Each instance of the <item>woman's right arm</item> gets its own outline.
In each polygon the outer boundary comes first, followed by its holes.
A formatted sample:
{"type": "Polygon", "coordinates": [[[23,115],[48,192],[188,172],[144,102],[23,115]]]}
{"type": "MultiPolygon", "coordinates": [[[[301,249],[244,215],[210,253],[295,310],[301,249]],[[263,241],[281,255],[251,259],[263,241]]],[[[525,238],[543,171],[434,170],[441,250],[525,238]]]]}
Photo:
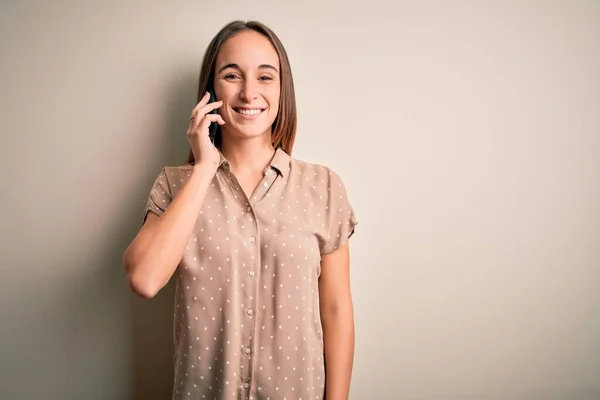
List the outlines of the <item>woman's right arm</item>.
{"type": "Polygon", "coordinates": [[[205,169],[198,165],[194,165],[192,174],[181,190],[160,217],[150,212],[144,224],[123,255],[123,262],[130,286],[137,295],[146,298],[152,298],[166,285],[180,262],[187,244],[192,233],[214,173],[205,169]]]}
{"type": "Polygon", "coordinates": [[[166,209],[160,216],[149,213],[144,224],[123,255],[123,262],[130,286],[135,293],[144,298],[152,298],[166,285],[179,264],[193,231],[209,187],[215,174],[221,156],[208,137],[208,127],[212,121],[222,125],[226,123],[219,114],[208,114],[222,105],[221,101],[209,103],[209,96],[207,92],[192,111],[187,133],[189,144],[196,160],[190,177],[166,209]]]}

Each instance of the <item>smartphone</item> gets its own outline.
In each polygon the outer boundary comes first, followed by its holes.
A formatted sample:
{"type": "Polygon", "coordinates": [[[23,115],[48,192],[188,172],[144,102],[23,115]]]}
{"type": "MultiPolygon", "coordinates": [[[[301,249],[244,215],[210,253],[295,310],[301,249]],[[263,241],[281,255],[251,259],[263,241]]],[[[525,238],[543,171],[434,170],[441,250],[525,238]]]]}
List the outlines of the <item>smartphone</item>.
{"type": "MultiPolygon", "coordinates": [[[[210,126],[209,127],[209,137],[213,144],[215,143],[215,139],[218,127],[218,124],[215,122],[211,122],[210,126]]],[[[208,91],[210,96],[209,101],[209,103],[215,102],[217,101],[212,83],[209,83],[207,90],[208,91]]],[[[215,109],[209,112],[212,114],[216,114],[218,113],[217,109],[215,109]]]]}

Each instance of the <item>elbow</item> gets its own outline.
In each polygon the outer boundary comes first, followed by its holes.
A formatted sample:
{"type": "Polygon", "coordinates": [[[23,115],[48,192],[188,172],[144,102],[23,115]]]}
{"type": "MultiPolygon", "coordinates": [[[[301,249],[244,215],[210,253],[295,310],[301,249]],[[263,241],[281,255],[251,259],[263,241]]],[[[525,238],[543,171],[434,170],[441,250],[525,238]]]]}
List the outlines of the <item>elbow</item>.
{"type": "Polygon", "coordinates": [[[138,296],[145,299],[150,299],[154,298],[161,288],[161,286],[154,282],[148,275],[149,274],[142,273],[140,266],[132,262],[128,256],[126,251],[123,257],[123,263],[127,276],[128,283],[131,290],[138,296]]]}
{"type": "Polygon", "coordinates": [[[131,289],[136,295],[142,298],[147,299],[151,299],[156,296],[160,289],[158,285],[153,284],[147,280],[134,274],[128,274],[128,282],[131,289]]]}

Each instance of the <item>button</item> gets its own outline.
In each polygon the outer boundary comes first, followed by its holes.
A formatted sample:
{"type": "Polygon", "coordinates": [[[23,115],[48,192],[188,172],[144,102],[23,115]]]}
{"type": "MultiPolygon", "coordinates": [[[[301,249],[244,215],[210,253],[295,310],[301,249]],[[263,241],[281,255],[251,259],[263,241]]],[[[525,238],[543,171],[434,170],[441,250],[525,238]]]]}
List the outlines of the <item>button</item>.
{"type": "Polygon", "coordinates": [[[254,277],[255,276],[255,272],[253,271],[249,271],[249,275],[250,277],[254,277]]]}
{"type": "Polygon", "coordinates": [[[249,239],[251,243],[255,243],[256,242],[256,238],[254,237],[250,237],[250,239],[249,239]]]}
{"type": "Polygon", "coordinates": [[[244,388],[248,389],[250,386],[251,385],[247,382],[245,382],[243,386],[244,386],[244,388]]]}
{"type": "Polygon", "coordinates": [[[252,208],[248,206],[246,209],[247,212],[251,212],[252,210],[252,208]]]}
{"type": "Polygon", "coordinates": [[[246,347],[244,351],[245,351],[246,354],[250,354],[251,353],[251,349],[248,347],[246,347]]]}
{"type": "Polygon", "coordinates": [[[253,311],[252,309],[248,309],[247,312],[248,315],[251,316],[253,315],[253,311]]]}
{"type": "Polygon", "coordinates": [[[269,185],[269,183],[268,182],[264,182],[263,185],[266,189],[269,185]]]}

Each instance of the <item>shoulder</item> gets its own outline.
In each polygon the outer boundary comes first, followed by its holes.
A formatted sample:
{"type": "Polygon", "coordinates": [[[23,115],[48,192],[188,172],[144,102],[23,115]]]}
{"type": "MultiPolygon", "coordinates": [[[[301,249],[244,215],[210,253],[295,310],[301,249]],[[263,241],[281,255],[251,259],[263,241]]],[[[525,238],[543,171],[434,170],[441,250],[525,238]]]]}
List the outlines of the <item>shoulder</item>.
{"type": "Polygon", "coordinates": [[[335,170],[328,166],[318,163],[307,162],[299,159],[291,158],[291,170],[308,178],[311,176],[316,180],[326,182],[333,180],[341,180],[340,176],[335,170]]]}
{"type": "Polygon", "coordinates": [[[192,165],[190,164],[183,164],[185,165],[173,166],[169,166],[167,165],[162,167],[162,171],[164,171],[164,173],[168,175],[173,176],[180,174],[190,174],[192,171],[192,165]]]}
{"type": "Polygon", "coordinates": [[[295,159],[292,159],[290,173],[291,186],[300,188],[307,193],[313,191],[319,194],[320,198],[330,200],[344,198],[346,197],[346,187],[341,177],[336,170],[329,166],[318,163],[313,163],[295,159]]]}
{"type": "Polygon", "coordinates": [[[155,186],[160,186],[164,188],[168,188],[169,192],[171,192],[173,188],[178,186],[178,183],[184,182],[191,174],[192,170],[192,166],[188,165],[174,166],[165,165],[159,168],[158,174],[155,179],[155,186]]]}
{"type": "Polygon", "coordinates": [[[165,178],[169,181],[181,180],[185,177],[190,177],[192,170],[192,165],[186,164],[187,165],[173,166],[166,165],[161,168],[159,176],[163,176],[165,178]]]}

